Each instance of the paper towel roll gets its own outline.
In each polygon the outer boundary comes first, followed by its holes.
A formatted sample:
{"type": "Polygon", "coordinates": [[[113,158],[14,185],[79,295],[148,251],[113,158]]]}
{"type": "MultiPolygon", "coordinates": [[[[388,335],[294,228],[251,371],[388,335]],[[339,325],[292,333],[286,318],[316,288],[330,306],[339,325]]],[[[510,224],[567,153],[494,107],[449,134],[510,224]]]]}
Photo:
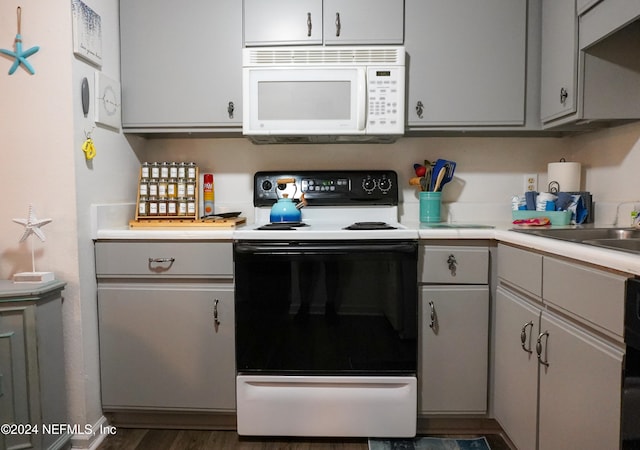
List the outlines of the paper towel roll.
{"type": "Polygon", "coordinates": [[[556,181],[559,185],[559,191],[568,192],[580,191],[581,171],[581,164],[576,162],[556,162],[548,164],[548,185],[556,181]]]}

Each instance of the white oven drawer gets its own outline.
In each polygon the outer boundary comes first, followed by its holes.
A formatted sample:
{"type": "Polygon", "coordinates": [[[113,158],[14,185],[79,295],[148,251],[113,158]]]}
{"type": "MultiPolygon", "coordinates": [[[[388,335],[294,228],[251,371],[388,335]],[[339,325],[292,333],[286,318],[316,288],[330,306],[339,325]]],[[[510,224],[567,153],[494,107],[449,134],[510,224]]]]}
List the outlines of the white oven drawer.
{"type": "Polygon", "coordinates": [[[416,433],[417,407],[417,383],[415,377],[403,377],[275,376],[238,375],[237,380],[237,431],[239,435],[381,437],[414,437],[416,433]]]}

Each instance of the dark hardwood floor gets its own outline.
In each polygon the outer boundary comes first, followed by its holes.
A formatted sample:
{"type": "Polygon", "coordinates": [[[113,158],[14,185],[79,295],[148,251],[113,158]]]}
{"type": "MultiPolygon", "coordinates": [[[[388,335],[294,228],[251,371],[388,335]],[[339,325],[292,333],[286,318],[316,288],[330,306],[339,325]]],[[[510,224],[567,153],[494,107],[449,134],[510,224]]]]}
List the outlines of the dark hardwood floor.
{"type": "MultiPolygon", "coordinates": [[[[267,438],[239,437],[235,431],[170,430],[166,429],[138,429],[118,427],[116,434],[106,438],[97,450],[197,450],[220,449],[259,450],[368,450],[367,439],[355,438],[332,439],[314,438],[267,438]]],[[[485,435],[492,450],[511,450],[506,442],[498,435],[485,435]]]]}

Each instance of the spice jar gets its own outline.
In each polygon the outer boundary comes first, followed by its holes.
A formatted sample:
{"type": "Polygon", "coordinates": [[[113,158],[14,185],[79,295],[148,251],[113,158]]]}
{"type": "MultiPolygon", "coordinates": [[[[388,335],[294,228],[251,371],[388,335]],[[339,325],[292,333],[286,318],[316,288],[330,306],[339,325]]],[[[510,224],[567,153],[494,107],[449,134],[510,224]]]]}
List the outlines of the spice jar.
{"type": "Polygon", "coordinates": [[[156,162],[154,162],[150,164],[151,174],[151,178],[156,179],[160,178],[160,168],[158,163],[156,162]]]}
{"type": "Polygon", "coordinates": [[[141,177],[142,179],[146,179],[150,178],[150,166],[148,162],[144,162],[141,167],[141,177]]]}
{"type": "Polygon", "coordinates": [[[166,199],[168,195],[168,183],[167,179],[160,179],[158,183],[158,198],[161,199],[166,199]]]}
{"type": "Polygon", "coordinates": [[[190,180],[195,180],[196,178],[196,166],[194,162],[189,162],[187,165],[187,178],[190,180]]]}
{"type": "Polygon", "coordinates": [[[165,178],[165,179],[169,177],[169,163],[167,162],[162,162],[160,165],[160,178],[165,178]]]}
{"type": "Polygon", "coordinates": [[[148,214],[148,204],[147,197],[143,197],[141,196],[139,200],[138,209],[138,216],[147,216],[148,214]]]}

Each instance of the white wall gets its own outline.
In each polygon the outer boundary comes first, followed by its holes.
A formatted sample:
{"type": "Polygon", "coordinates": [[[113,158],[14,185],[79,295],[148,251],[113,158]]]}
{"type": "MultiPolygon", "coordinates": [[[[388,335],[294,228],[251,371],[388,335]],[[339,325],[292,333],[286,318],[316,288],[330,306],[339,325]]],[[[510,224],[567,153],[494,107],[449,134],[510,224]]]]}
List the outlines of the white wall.
{"type": "Polygon", "coordinates": [[[594,194],[596,216],[596,220],[603,225],[609,225],[616,224],[622,226],[630,226],[630,212],[635,203],[640,204],[640,123],[633,123],[588,134],[580,135],[564,139],[571,149],[571,159],[582,163],[583,173],[582,181],[584,188],[594,194]],[[616,223],[616,212],[619,216],[616,223]]]}
{"type": "Polygon", "coordinates": [[[407,184],[413,175],[413,163],[440,158],[451,159],[457,161],[456,178],[443,191],[443,199],[448,208],[451,220],[471,222],[486,219],[496,220],[495,214],[499,214],[506,220],[510,217],[511,195],[523,192],[524,173],[545,173],[547,162],[556,160],[567,150],[562,140],[557,138],[403,138],[393,144],[303,145],[255,145],[244,139],[234,139],[184,139],[150,140],[146,143],[147,157],[153,161],[176,160],[194,160],[203,170],[215,173],[216,211],[227,211],[240,208],[244,214],[251,215],[252,201],[252,175],[259,170],[320,169],[392,169],[397,171],[403,188],[401,196],[403,219],[418,219],[418,192],[407,184]]]}

